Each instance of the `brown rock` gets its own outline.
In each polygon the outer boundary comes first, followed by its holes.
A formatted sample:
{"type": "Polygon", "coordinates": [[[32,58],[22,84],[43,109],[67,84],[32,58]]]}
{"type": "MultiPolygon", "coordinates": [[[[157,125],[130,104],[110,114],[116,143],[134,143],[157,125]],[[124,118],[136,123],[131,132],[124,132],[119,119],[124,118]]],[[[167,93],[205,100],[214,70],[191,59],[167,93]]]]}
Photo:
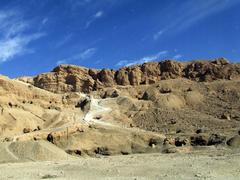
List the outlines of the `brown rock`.
{"type": "Polygon", "coordinates": [[[161,73],[161,75],[162,79],[166,79],[173,78],[181,77],[182,76],[183,66],[184,68],[183,64],[179,63],[179,62],[167,60],[168,61],[164,61],[160,63],[161,73]]]}
{"type": "Polygon", "coordinates": [[[140,85],[142,77],[142,72],[138,66],[133,67],[131,70],[130,68],[129,76],[129,80],[131,85],[140,85]]]}
{"type": "Polygon", "coordinates": [[[240,146],[240,135],[237,135],[231,138],[227,141],[227,145],[231,146],[232,147],[239,148],[240,146]]]}
{"type": "Polygon", "coordinates": [[[101,82],[106,86],[104,87],[111,87],[115,84],[114,80],[114,76],[115,72],[112,70],[106,69],[101,70],[98,74],[98,78],[100,81],[101,82]]]}
{"type": "Polygon", "coordinates": [[[128,71],[127,71],[124,69],[120,69],[120,70],[116,72],[116,76],[114,77],[116,77],[116,81],[118,85],[129,85],[130,84],[128,76],[128,71]]]}
{"type": "Polygon", "coordinates": [[[24,128],[23,131],[23,133],[30,133],[31,131],[31,129],[29,128],[24,128]]]}
{"type": "Polygon", "coordinates": [[[206,136],[200,135],[195,135],[197,136],[192,136],[190,140],[191,140],[191,145],[194,146],[206,146],[208,143],[208,138],[206,136]]]}
{"type": "Polygon", "coordinates": [[[46,73],[41,74],[33,78],[20,78],[18,79],[28,83],[34,84],[33,85],[46,90],[57,93],[74,92],[89,92],[107,87],[113,87],[116,85],[120,85],[124,86],[131,85],[135,86],[143,84],[153,84],[165,79],[182,78],[187,78],[196,81],[211,81],[219,79],[231,79],[236,76],[240,75],[240,66],[236,64],[230,64],[226,59],[222,58],[218,58],[213,61],[196,61],[188,63],[177,62],[168,60],[159,62],[151,62],[145,63],[141,65],[137,65],[129,67],[125,67],[120,69],[116,71],[108,69],[96,70],[98,69],[90,69],[82,67],[71,65],[59,65],[58,67],[54,68],[52,72],[46,73]]]}
{"type": "Polygon", "coordinates": [[[225,144],[226,140],[226,137],[218,134],[213,134],[209,137],[208,141],[208,145],[214,145],[225,144]]]}

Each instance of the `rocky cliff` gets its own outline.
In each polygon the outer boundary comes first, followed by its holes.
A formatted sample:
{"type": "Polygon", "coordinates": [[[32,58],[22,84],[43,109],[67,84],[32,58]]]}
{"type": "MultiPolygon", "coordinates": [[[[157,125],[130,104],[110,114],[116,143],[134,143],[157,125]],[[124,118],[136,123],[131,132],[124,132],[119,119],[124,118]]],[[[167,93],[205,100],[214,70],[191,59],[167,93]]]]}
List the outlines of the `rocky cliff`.
{"type": "MultiPolygon", "coordinates": [[[[34,77],[32,81],[28,78],[27,81],[38,87],[55,93],[74,92],[84,92],[86,93],[106,87],[112,87],[118,85],[127,86],[125,85],[130,85],[134,86],[141,85],[153,84],[162,80],[171,79],[181,78],[185,78],[190,79],[196,81],[213,81],[219,79],[230,79],[236,77],[240,74],[240,64],[233,64],[229,63],[225,58],[219,58],[212,61],[203,61],[181,62],[173,61],[169,60],[158,62],[151,62],[145,63],[141,65],[135,65],[133,66],[120,68],[119,70],[105,69],[90,69],[82,67],[71,65],[60,65],[54,68],[52,72],[41,74],[35,77],[34,77]]],[[[20,79],[24,81],[24,78],[20,79]]]]}

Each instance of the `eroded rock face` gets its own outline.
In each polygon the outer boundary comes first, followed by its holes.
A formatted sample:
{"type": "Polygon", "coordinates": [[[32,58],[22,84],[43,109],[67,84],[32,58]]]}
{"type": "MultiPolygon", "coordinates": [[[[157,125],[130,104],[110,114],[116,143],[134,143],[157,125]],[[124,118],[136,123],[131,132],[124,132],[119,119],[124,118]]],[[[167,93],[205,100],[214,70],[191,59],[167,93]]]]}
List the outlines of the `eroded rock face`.
{"type": "Polygon", "coordinates": [[[102,69],[97,75],[98,78],[101,83],[106,87],[110,87],[114,86],[115,83],[114,78],[115,71],[113,70],[106,69],[102,69]]]}
{"type": "Polygon", "coordinates": [[[224,58],[220,58],[213,61],[198,61],[191,63],[185,67],[184,72],[184,77],[195,80],[200,81],[211,81],[219,79],[231,79],[231,76],[233,76],[237,74],[235,73],[239,74],[239,66],[231,64],[226,60],[224,58]]]}
{"type": "MultiPolygon", "coordinates": [[[[195,61],[188,63],[179,62],[173,61],[168,60],[159,62],[151,62],[145,63],[141,65],[136,65],[128,67],[124,67],[118,70],[102,69],[103,70],[94,69],[90,69],[82,67],[71,65],[59,65],[58,67],[54,68],[52,72],[41,74],[37,76],[33,79],[31,83],[40,88],[53,92],[57,93],[72,92],[83,92],[87,93],[96,90],[107,87],[113,87],[117,85],[125,86],[130,85],[134,86],[144,84],[153,84],[159,81],[167,79],[183,78],[187,78],[196,81],[211,81],[219,79],[230,79],[240,74],[240,66],[236,64],[230,64],[225,58],[219,58],[213,61],[195,61]]],[[[20,79],[23,81],[25,79],[20,79]]]]}
{"type": "Polygon", "coordinates": [[[142,72],[140,68],[141,67],[135,66],[137,67],[134,67],[130,70],[128,79],[129,79],[130,84],[134,86],[135,85],[140,85],[142,78],[142,72]]]}
{"type": "Polygon", "coordinates": [[[34,83],[34,85],[38,87],[55,93],[70,92],[86,92],[86,93],[91,91],[94,90],[95,86],[96,76],[97,72],[96,71],[94,75],[94,71],[89,71],[89,69],[76,66],[68,65],[61,65],[57,67],[52,71],[53,72],[41,74],[37,76],[33,79],[34,83]]]}
{"type": "Polygon", "coordinates": [[[116,82],[118,85],[122,85],[125,86],[130,84],[129,81],[129,77],[127,69],[120,69],[120,70],[116,72],[115,77],[116,82]]]}
{"type": "Polygon", "coordinates": [[[182,77],[183,73],[184,64],[181,64],[183,63],[168,60],[167,61],[161,62],[160,69],[161,67],[161,76],[162,78],[160,79],[171,79],[169,78],[173,79],[178,77],[182,77]]]}

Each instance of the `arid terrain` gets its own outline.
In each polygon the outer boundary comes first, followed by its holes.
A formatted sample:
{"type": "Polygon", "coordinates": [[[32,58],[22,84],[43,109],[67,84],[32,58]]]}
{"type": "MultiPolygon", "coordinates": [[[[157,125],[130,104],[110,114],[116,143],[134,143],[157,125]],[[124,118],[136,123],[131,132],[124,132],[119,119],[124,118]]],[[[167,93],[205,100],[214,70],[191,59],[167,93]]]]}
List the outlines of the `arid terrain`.
{"type": "Polygon", "coordinates": [[[0,152],[0,179],[46,179],[50,178],[65,179],[240,179],[240,65],[231,63],[223,57],[209,61],[202,60],[188,62],[166,61],[146,63],[122,68],[118,70],[106,69],[92,69],[71,65],[59,65],[51,72],[40,74],[34,77],[22,77],[11,79],[2,75],[0,79],[0,152]]]}

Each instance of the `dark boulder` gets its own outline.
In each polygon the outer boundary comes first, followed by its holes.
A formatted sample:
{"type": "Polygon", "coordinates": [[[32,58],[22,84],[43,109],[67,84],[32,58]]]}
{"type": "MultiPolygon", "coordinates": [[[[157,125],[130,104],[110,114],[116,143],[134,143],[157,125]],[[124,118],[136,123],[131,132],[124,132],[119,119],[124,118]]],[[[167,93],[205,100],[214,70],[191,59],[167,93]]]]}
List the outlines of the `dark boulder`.
{"type": "Polygon", "coordinates": [[[209,137],[208,141],[208,145],[214,145],[225,144],[226,140],[226,137],[224,136],[222,136],[218,134],[213,134],[209,137]]]}
{"type": "Polygon", "coordinates": [[[24,128],[23,131],[23,133],[30,133],[31,131],[31,129],[29,128],[24,128]]]}
{"type": "Polygon", "coordinates": [[[54,138],[52,134],[50,133],[49,135],[48,133],[47,140],[48,141],[54,144],[54,138]]]}
{"type": "Polygon", "coordinates": [[[190,139],[191,145],[194,146],[206,146],[208,144],[208,140],[207,137],[199,135],[195,136],[192,136],[190,139]]]}

